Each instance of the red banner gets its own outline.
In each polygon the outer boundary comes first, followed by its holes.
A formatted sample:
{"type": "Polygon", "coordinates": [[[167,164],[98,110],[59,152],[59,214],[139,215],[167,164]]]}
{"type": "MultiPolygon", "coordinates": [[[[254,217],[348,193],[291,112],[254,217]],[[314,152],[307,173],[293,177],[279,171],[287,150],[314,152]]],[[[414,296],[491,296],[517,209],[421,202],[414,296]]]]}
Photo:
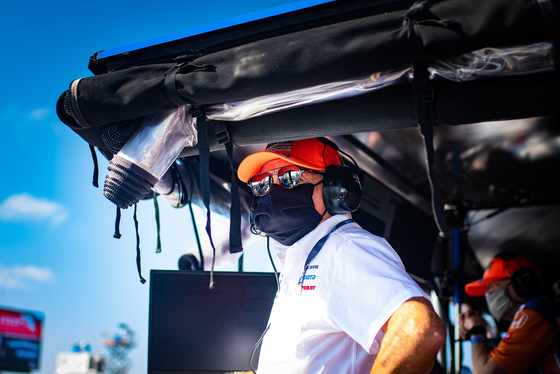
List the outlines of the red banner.
{"type": "Polygon", "coordinates": [[[20,338],[35,340],[40,340],[42,329],[42,319],[33,313],[10,310],[0,308],[0,335],[7,336],[12,336],[20,338]]]}

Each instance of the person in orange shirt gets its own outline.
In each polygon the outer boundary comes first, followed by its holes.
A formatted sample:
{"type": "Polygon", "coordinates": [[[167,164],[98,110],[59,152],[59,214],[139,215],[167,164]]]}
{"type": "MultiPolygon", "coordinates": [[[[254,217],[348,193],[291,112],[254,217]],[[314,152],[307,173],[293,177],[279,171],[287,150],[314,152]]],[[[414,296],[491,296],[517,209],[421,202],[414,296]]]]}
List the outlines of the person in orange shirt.
{"type": "Polygon", "coordinates": [[[502,373],[542,373],[551,374],[560,373],[560,306],[552,296],[545,295],[540,277],[540,269],[526,257],[516,253],[503,253],[496,256],[486,269],[482,279],[467,284],[465,288],[466,293],[471,296],[485,296],[491,314],[498,321],[511,321],[508,330],[496,347],[487,338],[487,323],[479,313],[471,309],[459,315],[459,326],[461,338],[465,340],[471,339],[473,368],[475,374],[502,373]]]}

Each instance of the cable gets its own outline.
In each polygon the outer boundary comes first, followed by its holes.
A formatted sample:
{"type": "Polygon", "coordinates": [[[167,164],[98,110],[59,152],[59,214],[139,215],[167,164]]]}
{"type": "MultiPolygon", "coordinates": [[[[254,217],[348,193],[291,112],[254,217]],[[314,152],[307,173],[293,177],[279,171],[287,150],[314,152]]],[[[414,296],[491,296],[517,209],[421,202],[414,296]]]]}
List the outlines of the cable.
{"type": "Polygon", "coordinates": [[[276,268],[271,254],[270,247],[270,237],[267,236],[267,250],[270,261],[273,268],[276,280],[277,286],[277,291],[279,291],[280,287],[279,277],[278,276],[278,272],[276,268]]]}
{"type": "MultiPolygon", "coordinates": [[[[256,374],[256,370],[254,369],[253,364],[254,355],[259,346],[261,345],[265,335],[269,329],[270,327],[270,322],[254,346],[250,356],[249,363],[251,370],[253,374],[256,374]]],[[[279,277],[278,276],[278,272],[276,268],[271,254],[270,247],[270,237],[267,236],[267,250],[270,261],[273,268],[276,280],[277,286],[277,291],[279,291],[280,287],[279,277]]]]}
{"type": "Polygon", "coordinates": [[[254,355],[257,349],[262,342],[264,338],[265,334],[266,334],[270,327],[270,322],[264,331],[261,335],[259,339],[252,350],[249,362],[250,368],[253,374],[256,374],[256,370],[253,366],[253,363],[254,355]]]}
{"type": "Polygon", "coordinates": [[[473,222],[469,224],[469,227],[472,227],[480,223],[497,215],[500,214],[510,208],[509,206],[507,207],[499,208],[483,217],[475,221],[473,216],[473,222]]]}

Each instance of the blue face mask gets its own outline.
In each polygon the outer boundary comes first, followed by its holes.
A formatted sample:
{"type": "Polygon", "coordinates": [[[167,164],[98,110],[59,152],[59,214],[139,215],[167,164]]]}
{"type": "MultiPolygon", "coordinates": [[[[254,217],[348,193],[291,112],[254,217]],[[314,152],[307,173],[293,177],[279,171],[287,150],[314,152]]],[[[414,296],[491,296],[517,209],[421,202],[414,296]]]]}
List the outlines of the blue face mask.
{"type": "Polygon", "coordinates": [[[291,189],[286,189],[279,185],[272,185],[270,192],[266,195],[259,198],[254,214],[254,222],[257,229],[284,245],[290,246],[314,229],[321,221],[323,216],[316,211],[312,196],[315,186],[312,184],[301,184],[296,187],[291,189]]]}

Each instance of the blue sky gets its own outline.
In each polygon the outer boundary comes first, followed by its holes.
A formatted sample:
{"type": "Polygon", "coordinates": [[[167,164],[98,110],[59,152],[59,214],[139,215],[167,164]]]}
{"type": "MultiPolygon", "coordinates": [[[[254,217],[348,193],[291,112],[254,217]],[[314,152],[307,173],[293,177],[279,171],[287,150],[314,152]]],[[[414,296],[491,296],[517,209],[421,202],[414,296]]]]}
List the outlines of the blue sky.
{"type": "MultiPolygon", "coordinates": [[[[191,2],[180,1],[137,1],[59,1],[47,2],[33,0],[29,2],[10,2],[0,13],[1,56],[0,63],[0,167],[2,182],[0,186],[0,307],[39,311],[45,315],[40,374],[54,374],[57,352],[70,350],[74,342],[87,339],[96,353],[106,354],[102,341],[105,333],[114,334],[119,323],[126,322],[136,333],[138,345],[130,354],[133,364],[132,373],[145,373],[146,369],[149,284],[139,283],[135,261],[135,239],[132,209],[124,210],[121,225],[122,239],[113,239],[115,208],[91,182],[93,167],[89,148],[84,141],[59,121],[54,110],[57,97],[66,89],[72,80],[93,75],[87,68],[89,58],[94,52],[110,49],[289,2],[284,0],[191,2]]],[[[195,245],[188,209],[174,209],[160,199],[163,252],[155,255],[156,240],[153,204],[145,201],[139,204],[143,275],[148,280],[149,269],[177,269],[177,258],[195,245]]],[[[248,258],[248,270],[270,270],[263,263],[260,242],[251,263],[248,258]]],[[[100,185],[106,174],[107,162],[100,156],[100,185]]]]}

